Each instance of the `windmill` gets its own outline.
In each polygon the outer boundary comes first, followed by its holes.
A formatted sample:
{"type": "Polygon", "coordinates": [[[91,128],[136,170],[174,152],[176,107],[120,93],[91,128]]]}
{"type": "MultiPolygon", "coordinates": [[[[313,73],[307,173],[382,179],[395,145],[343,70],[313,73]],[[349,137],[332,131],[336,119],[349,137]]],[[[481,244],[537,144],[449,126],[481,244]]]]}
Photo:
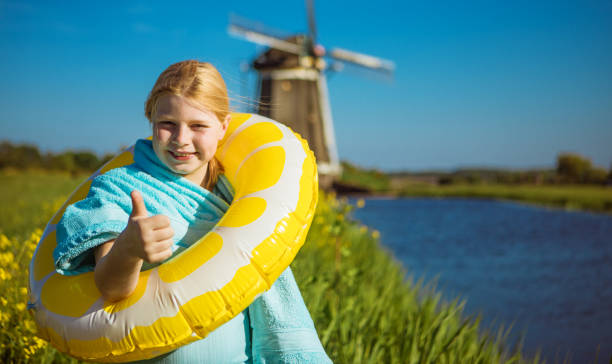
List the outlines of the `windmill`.
{"type": "Polygon", "coordinates": [[[255,112],[279,121],[289,126],[307,140],[316,157],[321,188],[329,189],[333,182],[342,173],[337,150],[325,72],[341,70],[346,63],[391,76],[394,70],[393,62],[376,57],[339,48],[333,48],[327,53],[324,47],[318,44],[314,12],[314,0],[306,0],[307,21],[309,30],[307,34],[298,34],[287,37],[281,36],[260,25],[235,16],[231,18],[228,30],[230,34],[267,47],[265,51],[257,56],[250,66],[258,73],[257,90],[258,101],[255,112]]]}

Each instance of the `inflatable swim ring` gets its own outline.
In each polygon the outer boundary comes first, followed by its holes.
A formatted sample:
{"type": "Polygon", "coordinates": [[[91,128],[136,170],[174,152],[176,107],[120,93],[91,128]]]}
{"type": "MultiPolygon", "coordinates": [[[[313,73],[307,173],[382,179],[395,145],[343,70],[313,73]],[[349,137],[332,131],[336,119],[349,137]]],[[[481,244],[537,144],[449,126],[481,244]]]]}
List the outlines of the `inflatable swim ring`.
{"type": "Polygon", "coordinates": [[[115,303],[105,302],[95,286],[93,272],[72,276],[63,276],[55,272],[52,253],[56,245],[55,228],[67,206],[85,197],[94,177],[107,171],[133,162],[133,148],[115,157],[76,189],[47,225],[30,264],[29,281],[29,307],[34,316],[40,336],[61,351],[79,359],[106,362],[120,362],[151,358],[207,336],[210,332],[245,309],[276,280],[292,261],[304,241],[313,217],[318,195],[316,161],[306,142],[284,125],[259,115],[234,114],[224,138],[219,145],[216,156],[225,168],[225,173],[235,190],[235,197],[227,212],[212,231],[193,244],[190,248],[154,269],[141,272],[137,288],[130,297],[115,303]]]}

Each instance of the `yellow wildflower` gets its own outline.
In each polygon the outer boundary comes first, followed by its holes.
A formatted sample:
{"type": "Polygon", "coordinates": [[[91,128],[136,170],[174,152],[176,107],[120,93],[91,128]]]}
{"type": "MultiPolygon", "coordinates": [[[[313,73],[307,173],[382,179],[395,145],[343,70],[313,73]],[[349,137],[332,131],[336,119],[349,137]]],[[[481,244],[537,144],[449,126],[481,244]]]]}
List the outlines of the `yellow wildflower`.
{"type": "Polygon", "coordinates": [[[36,333],[36,327],[33,321],[31,320],[26,320],[25,323],[25,328],[32,333],[36,333]]]}
{"type": "Polygon", "coordinates": [[[22,302],[15,304],[15,308],[19,311],[24,311],[26,308],[26,304],[22,302]]]}
{"type": "Polygon", "coordinates": [[[11,242],[6,235],[2,234],[0,234],[0,249],[4,249],[9,247],[11,244],[11,242]]]}
{"type": "Polygon", "coordinates": [[[30,239],[33,240],[37,241],[40,240],[43,231],[40,228],[36,228],[31,234],[30,239]]]}
{"type": "Polygon", "coordinates": [[[14,260],[14,256],[12,252],[7,252],[5,253],[0,253],[0,265],[5,266],[7,266],[11,264],[14,260]]]}
{"type": "Polygon", "coordinates": [[[26,359],[30,359],[30,358],[32,355],[34,350],[32,348],[28,347],[27,346],[24,350],[24,355],[26,359]]]}
{"type": "Polygon", "coordinates": [[[21,287],[20,290],[20,294],[25,295],[29,294],[28,293],[28,289],[25,287],[21,287]]]}
{"type": "Polygon", "coordinates": [[[0,281],[7,280],[11,279],[12,278],[11,274],[7,272],[2,268],[0,266],[0,281]]]}
{"type": "Polygon", "coordinates": [[[40,348],[45,346],[47,344],[46,341],[36,336],[32,338],[35,342],[35,345],[40,348]]]}
{"type": "Polygon", "coordinates": [[[6,306],[8,302],[4,297],[0,297],[0,303],[4,306],[6,306]]]}
{"type": "Polygon", "coordinates": [[[373,230],[372,232],[372,236],[374,239],[378,239],[380,236],[380,232],[377,230],[373,230]]]}
{"type": "Polygon", "coordinates": [[[356,204],[358,208],[363,208],[365,205],[365,200],[362,198],[361,198],[357,200],[357,204],[356,204]]]}

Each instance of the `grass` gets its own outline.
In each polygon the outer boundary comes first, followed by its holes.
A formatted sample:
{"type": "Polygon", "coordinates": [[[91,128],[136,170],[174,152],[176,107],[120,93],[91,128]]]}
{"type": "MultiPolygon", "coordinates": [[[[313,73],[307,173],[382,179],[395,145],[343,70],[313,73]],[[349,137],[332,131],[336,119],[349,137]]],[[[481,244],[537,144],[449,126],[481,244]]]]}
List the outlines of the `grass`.
{"type": "MultiPolygon", "coordinates": [[[[444,302],[433,287],[405,278],[405,270],[379,245],[379,233],[345,218],[352,207],[332,195],[322,194],[315,218],[305,245],[292,265],[297,280],[326,351],[335,363],[540,363],[539,357],[528,359],[521,354],[521,347],[508,347],[508,329],[500,328],[494,332],[481,327],[479,317],[466,317],[463,313],[464,302],[444,302]]],[[[0,268],[0,362],[18,363],[23,362],[60,363],[77,362],[56,351],[35,336],[35,326],[25,307],[26,298],[27,266],[41,233],[41,229],[60,204],[82,179],[60,174],[44,174],[31,172],[24,174],[0,174],[2,186],[0,210],[0,268]]]]}
{"type": "Polygon", "coordinates": [[[558,207],[570,210],[585,210],[599,212],[612,213],[612,188],[603,186],[577,185],[517,185],[481,184],[436,186],[421,184],[405,186],[397,195],[404,197],[461,197],[497,199],[518,201],[553,207],[558,207]]]}
{"type": "Polygon", "coordinates": [[[37,337],[35,323],[26,308],[27,296],[28,266],[44,227],[48,221],[72,191],[85,177],[73,177],[67,174],[38,172],[23,173],[2,171],[0,175],[0,248],[0,363],[76,363],[77,361],[62,354],[37,337]]]}
{"type": "Polygon", "coordinates": [[[493,332],[480,327],[480,317],[466,317],[463,313],[464,301],[443,302],[433,286],[424,286],[422,281],[406,280],[404,269],[379,245],[378,232],[344,219],[351,207],[329,195],[323,195],[307,243],[292,266],[308,307],[315,322],[323,344],[334,362],[343,363],[536,363],[541,362],[539,358],[526,359],[520,352],[520,347],[508,347],[509,330],[502,327],[493,332]]]}
{"type": "Polygon", "coordinates": [[[390,178],[381,172],[376,170],[365,170],[354,166],[346,162],[342,162],[342,174],[340,178],[341,182],[348,185],[358,186],[373,192],[384,192],[389,190],[390,186],[390,178]]]}
{"type": "Polygon", "coordinates": [[[0,209],[0,232],[15,238],[24,239],[36,228],[43,229],[53,213],[58,209],[75,187],[87,177],[86,175],[73,176],[67,173],[61,173],[57,172],[51,173],[39,171],[21,172],[6,171],[0,171],[0,201],[2,205],[0,209]]]}

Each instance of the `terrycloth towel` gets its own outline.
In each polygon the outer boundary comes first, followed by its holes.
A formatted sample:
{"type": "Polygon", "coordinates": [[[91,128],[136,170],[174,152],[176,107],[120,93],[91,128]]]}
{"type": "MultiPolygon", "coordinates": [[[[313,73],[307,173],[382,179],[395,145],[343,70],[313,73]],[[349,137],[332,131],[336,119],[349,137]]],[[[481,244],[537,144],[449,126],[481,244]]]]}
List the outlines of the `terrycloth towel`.
{"type": "MultiPolygon", "coordinates": [[[[53,253],[57,271],[67,276],[93,270],[95,263],[92,248],[117,237],[126,227],[132,208],[130,193],[135,189],[140,191],[148,211],[151,215],[162,214],[168,216],[175,233],[173,251],[177,254],[188,247],[213,228],[227,210],[233,198],[234,191],[225,176],[221,176],[212,193],[169,170],[157,157],[149,140],[139,140],[136,144],[134,154],[134,164],[112,170],[94,179],[87,197],[67,208],[57,228],[57,246],[53,253]]],[[[252,358],[255,363],[331,363],[318,338],[314,325],[289,267],[272,286],[250,305],[248,314],[252,330],[252,358]]],[[[143,269],[149,269],[155,265],[147,264],[143,269]]]]}
{"type": "Polygon", "coordinates": [[[325,352],[319,339],[313,322],[304,302],[292,272],[288,267],[275,282],[269,291],[265,292],[249,306],[249,314],[252,330],[252,342],[253,363],[258,364],[283,363],[332,363],[325,352]]]}
{"type": "MultiPolygon", "coordinates": [[[[151,140],[139,140],[136,144],[134,154],[134,164],[111,170],[93,180],[87,197],[67,208],[57,227],[57,238],[58,244],[53,253],[57,272],[66,275],[73,275],[93,270],[95,262],[92,248],[117,237],[126,227],[132,208],[130,193],[134,189],[139,190],[150,215],[164,214],[169,218],[175,233],[173,251],[176,255],[211,230],[227,210],[233,197],[232,187],[224,176],[220,177],[213,193],[172,172],[160,162],[152,148],[151,140]]],[[[152,268],[156,265],[144,263],[143,270],[152,268]]]]}

